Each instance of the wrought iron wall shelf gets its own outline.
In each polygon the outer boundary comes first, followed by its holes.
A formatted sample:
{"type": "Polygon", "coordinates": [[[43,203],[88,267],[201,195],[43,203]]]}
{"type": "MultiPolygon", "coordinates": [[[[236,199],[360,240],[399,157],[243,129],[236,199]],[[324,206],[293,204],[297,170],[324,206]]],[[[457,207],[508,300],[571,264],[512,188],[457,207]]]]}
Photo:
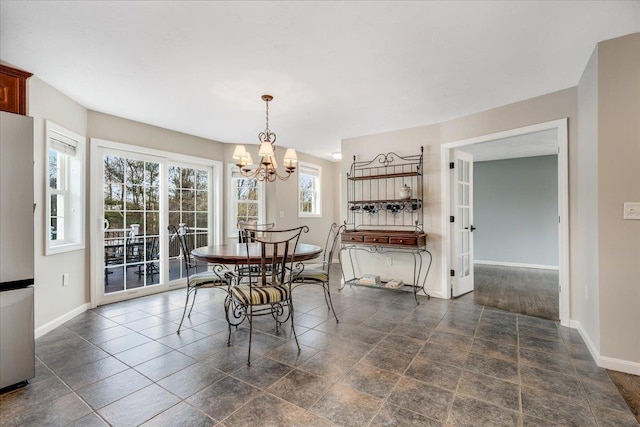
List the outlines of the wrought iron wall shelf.
{"type": "Polygon", "coordinates": [[[347,194],[348,214],[347,225],[355,229],[372,227],[410,228],[421,231],[423,222],[423,147],[420,147],[420,153],[415,155],[401,156],[393,152],[377,154],[372,160],[362,161],[356,161],[355,155],[348,175],[347,194]],[[400,194],[405,191],[410,194],[400,194]]]}
{"type": "MultiPolygon", "coordinates": [[[[417,303],[417,294],[420,290],[428,296],[425,290],[426,279],[432,263],[431,253],[426,249],[426,234],[422,231],[423,219],[423,147],[420,147],[420,153],[415,155],[401,156],[393,152],[379,154],[371,160],[357,162],[355,155],[347,179],[347,200],[348,218],[345,222],[348,228],[341,236],[342,248],[340,255],[345,284],[359,285],[359,279],[355,273],[353,255],[359,251],[374,253],[396,253],[412,256],[414,264],[412,284],[407,285],[413,292],[417,303]],[[344,274],[346,265],[342,259],[344,254],[348,254],[351,267],[352,278],[348,279],[344,274]],[[427,269],[423,269],[423,255],[429,257],[427,269]]],[[[360,286],[383,287],[369,284],[360,286]]]]}
{"type": "MultiPolygon", "coordinates": [[[[362,180],[369,180],[382,179],[397,178],[406,177],[419,176],[422,174],[418,171],[414,172],[410,171],[409,172],[389,173],[377,174],[371,175],[353,176],[349,176],[348,179],[353,181],[362,180]]],[[[394,154],[393,152],[388,154],[394,154]]]]}

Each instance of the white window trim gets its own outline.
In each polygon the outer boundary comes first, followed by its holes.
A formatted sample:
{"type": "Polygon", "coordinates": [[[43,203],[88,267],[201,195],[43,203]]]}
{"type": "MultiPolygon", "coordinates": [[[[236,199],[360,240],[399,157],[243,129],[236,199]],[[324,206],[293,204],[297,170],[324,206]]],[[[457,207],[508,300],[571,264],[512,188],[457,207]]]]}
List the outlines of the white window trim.
{"type": "MultiPolygon", "coordinates": [[[[85,249],[85,173],[86,163],[85,148],[86,144],[85,137],[68,130],[46,119],[45,142],[45,207],[44,211],[45,227],[44,239],[45,255],[50,255],[85,249]],[[66,177],[68,187],[65,192],[65,221],[64,226],[67,234],[72,233],[72,229],[75,229],[75,236],[69,241],[59,243],[50,241],[51,229],[50,211],[51,207],[51,195],[59,192],[50,188],[49,177],[49,154],[52,147],[51,140],[55,136],[63,138],[70,144],[74,146],[76,151],[74,158],[76,165],[79,169],[74,174],[74,178],[66,177]]],[[[69,164],[64,169],[69,169],[73,166],[69,164]]]]}
{"type": "Polygon", "coordinates": [[[322,178],[322,168],[320,165],[303,162],[298,161],[298,168],[297,189],[296,187],[297,195],[297,209],[299,218],[315,218],[322,217],[322,195],[323,191],[322,178]],[[301,203],[300,196],[300,188],[302,172],[303,168],[313,169],[317,170],[317,178],[319,186],[319,190],[317,192],[317,212],[311,213],[305,212],[301,212],[300,207],[301,203]]]}
{"type": "MultiPolygon", "coordinates": [[[[233,173],[240,171],[236,165],[229,163],[227,170],[227,191],[228,219],[228,231],[227,238],[238,238],[238,232],[237,225],[235,222],[235,218],[237,218],[237,206],[235,197],[233,197],[235,190],[233,173]]],[[[259,223],[266,223],[266,190],[264,181],[258,181],[258,187],[260,194],[260,199],[258,205],[258,209],[259,223]]]]}

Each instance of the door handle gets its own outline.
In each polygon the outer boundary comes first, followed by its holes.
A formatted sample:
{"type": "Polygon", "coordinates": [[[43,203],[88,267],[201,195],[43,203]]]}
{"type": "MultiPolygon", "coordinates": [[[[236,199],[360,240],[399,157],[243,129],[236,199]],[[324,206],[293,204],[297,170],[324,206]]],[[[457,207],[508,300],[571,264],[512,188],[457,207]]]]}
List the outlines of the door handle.
{"type": "Polygon", "coordinates": [[[466,230],[470,230],[472,233],[475,229],[476,231],[476,227],[472,225],[469,227],[465,227],[464,229],[466,230]]]}

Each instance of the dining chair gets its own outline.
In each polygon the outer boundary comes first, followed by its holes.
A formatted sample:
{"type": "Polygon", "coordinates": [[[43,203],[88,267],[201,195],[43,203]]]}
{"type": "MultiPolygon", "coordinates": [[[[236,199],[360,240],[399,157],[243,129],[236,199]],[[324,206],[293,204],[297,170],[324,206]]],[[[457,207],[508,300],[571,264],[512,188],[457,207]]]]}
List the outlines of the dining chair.
{"type": "Polygon", "coordinates": [[[255,238],[255,234],[262,231],[266,231],[274,229],[276,223],[269,223],[257,224],[258,221],[252,220],[250,221],[242,221],[238,222],[237,226],[238,230],[238,237],[239,243],[245,243],[245,240],[253,241],[255,238]],[[244,229],[248,227],[255,230],[247,235],[244,233],[244,229]]]}
{"type": "Polygon", "coordinates": [[[259,230],[248,227],[244,229],[247,258],[246,265],[252,265],[246,272],[246,277],[235,276],[236,283],[230,287],[230,297],[225,303],[225,311],[229,325],[228,345],[231,345],[231,338],[232,327],[245,319],[249,322],[249,340],[247,364],[251,365],[251,348],[254,316],[271,315],[275,320],[277,334],[281,325],[290,320],[292,332],[299,351],[300,349],[294,325],[294,307],[291,295],[294,262],[293,255],[296,250],[301,234],[309,231],[307,225],[295,228],[282,230],[259,230]],[[256,249],[260,256],[260,263],[254,263],[257,258],[256,249]],[[255,241],[250,241],[249,234],[255,241]]]}
{"type": "Polygon", "coordinates": [[[188,242],[190,234],[188,226],[182,224],[178,229],[173,225],[169,225],[168,229],[171,241],[177,238],[179,242],[185,270],[187,277],[187,291],[185,305],[180,323],[177,330],[177,334],[179,334],[183,323],[191,295],[193,294],[193,298],[191,304],[187,317],[190,318],[199,288],[222,288],[228,293],[233,274],[222,265],[219,264],[209,265],[207,271],[198,272],[197,271],[198,263],[192,258],[190,246],[188,242]],[[197,272],[190,274],[192,270],[197,272]]]}
{"type": "Polygon", "coordinates": [[[296,267],[293,280],[296,287],[305,284],[314,284],[322,286],[326,303],[328,308],[333,314],[337,323],[339,321],[332,302],[329,283],[331,267],[335,252],[341,234],[347,226],[343,225],[339,226],[334,222],[330,228],[324,248],[322,263],[320,264],[302,263],[296,267]]]}
{"type": "MultiPolygon", "coordinates": [[[[257,236],[261,234],[262,232],[274,229],[276,223],[268,223],[258,224],[254,219],[249,221],[240,221],[237,225],[239,235],[238,240],[239,243],[254,242],[257,236]],[[245,228],[250,228],[249,232],[245,234],[245,228]]],[[[238,276],[246,276],[247,270],[250,266],[239,264],[241,265],[236,265],[235,271],[238,276]]]]}

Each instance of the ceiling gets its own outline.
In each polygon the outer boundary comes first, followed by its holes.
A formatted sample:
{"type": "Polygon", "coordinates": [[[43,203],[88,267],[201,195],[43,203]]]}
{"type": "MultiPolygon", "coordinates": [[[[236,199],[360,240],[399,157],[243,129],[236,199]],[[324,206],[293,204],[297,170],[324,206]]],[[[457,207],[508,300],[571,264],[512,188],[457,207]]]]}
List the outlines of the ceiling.
{"type": "Polygon", "coordinates": [[[333,2],[301,1],[297,2],[117,1],[1,1],[0,6],[0,61],[27,70],[89,109],[227,143],[257,143],[257,133],[265,129],[263,92],[275,96],[270,106],[270,128],[278,134],[278,144],[330,160],[344,138],[435,123],[570,87],[576,85],[597,42],[640,31],[640,1],[418,2],[355,1],[333,2]]]}
{"type": "Polygon", "coordinates": [[[557,128],[541,131],[469,145],[458,147],[459,150],[473,155],[474,162],[508,159],[526,157],[531,157],[549,155],[558,155],[557,128]]]}

